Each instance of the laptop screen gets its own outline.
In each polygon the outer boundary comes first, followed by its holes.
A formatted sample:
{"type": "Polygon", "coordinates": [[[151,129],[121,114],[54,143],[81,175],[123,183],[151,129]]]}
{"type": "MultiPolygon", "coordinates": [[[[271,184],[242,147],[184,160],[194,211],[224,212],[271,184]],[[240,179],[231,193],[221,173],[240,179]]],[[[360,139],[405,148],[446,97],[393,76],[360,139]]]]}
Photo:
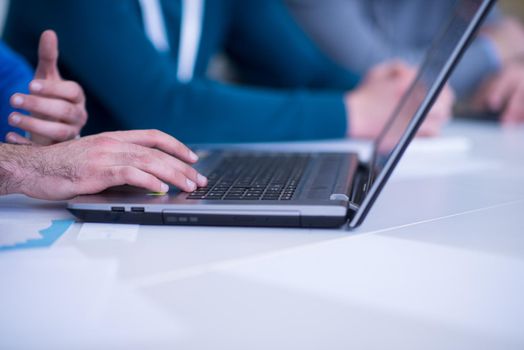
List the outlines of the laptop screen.
{"type": "MultiPolygon", "coordinates": [[[[414,81],[402,99],[399,105],[375,142],[375,153],[371,162],[370,189],[361,207],[367,207],[371,204],[389,176],[410,141],[414,136],[450,75],[477,29],[490,10],[496,0],[457,0],[456,5],[428,52],[425,60],[422,64],[414,81]]],[[[365,215],[369,208],[362,208],[361,213],[357,212],[357,217],[365,215]]]]}

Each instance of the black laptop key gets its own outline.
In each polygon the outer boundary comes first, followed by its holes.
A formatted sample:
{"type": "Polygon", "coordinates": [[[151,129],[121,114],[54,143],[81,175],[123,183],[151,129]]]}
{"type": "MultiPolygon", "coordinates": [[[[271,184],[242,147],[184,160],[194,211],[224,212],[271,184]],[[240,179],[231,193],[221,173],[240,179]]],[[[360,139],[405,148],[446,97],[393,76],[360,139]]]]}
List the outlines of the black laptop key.
{"type": "Polygon", "coordinates": [[[221,200],[223,197],[223,195],[209,195],[203,198],[206,200],[221,200]]]}
{"type": "Polygon", "coordinates": [[[203,199],[204,195],[202,195],[190,194],[187,198],[187,199],[194,200],[199,200],[203,199]]]}
{"type": "Polygon", "coordinates": [[[210,197],[223,197],[225,194],[225,192],[212,192],[205,196],[207,197],[205,198],[210,197]]]}
{"type": "Polygon", "coordinates": [[[222,199],[229,200],[240,200],[244,197],[241,195],[237,195],[233,196],[229,195],[227,195],[222,199]]]}

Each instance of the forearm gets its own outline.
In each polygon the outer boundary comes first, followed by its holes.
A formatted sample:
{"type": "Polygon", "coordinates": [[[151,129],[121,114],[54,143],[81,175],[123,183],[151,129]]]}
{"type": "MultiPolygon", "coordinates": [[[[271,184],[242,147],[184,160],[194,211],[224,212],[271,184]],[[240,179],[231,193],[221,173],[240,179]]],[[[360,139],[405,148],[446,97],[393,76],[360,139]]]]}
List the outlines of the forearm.
{"type": "Polygon", "coordinates": [[[4,195],[18,193],[23,193],[24,182],[31,167],[29,156],[32,152],[31,151],[32,147],[28,146],[12,145],[0,143],[0,195],[4,195]]]}
{"type": "MultiPolygon", "coordinates": [[[[217,83],[206,79],[196,79],[189,84],[181,84],[176,78],[175,72],[169,62],[153,51],[130,48],[112,51],[119,58],[108,62],[101,57],[83,61],[83,49],[70,45],[67,40],[62,46],[75,53],[74,57],[69,58],[63,55],[69,69],[88,89],[90,95],[100,102],[116,121],[118,129],[136,129],[157,128],[174,136],[187,143],[232,142],[253,142],[299,140],[344,137],[346,131],[344,106],[342,93],[334,92],[313,92],[305,89],[287,90],[265,89],[235,86],[217,83]],[[126,52],[140,52],[141,56],[127,57],[126,52]],[[94,70],[100,73],[93,76],[94,70]]],[[[92,119],[98,116],[93,113],[92,119]]]]}

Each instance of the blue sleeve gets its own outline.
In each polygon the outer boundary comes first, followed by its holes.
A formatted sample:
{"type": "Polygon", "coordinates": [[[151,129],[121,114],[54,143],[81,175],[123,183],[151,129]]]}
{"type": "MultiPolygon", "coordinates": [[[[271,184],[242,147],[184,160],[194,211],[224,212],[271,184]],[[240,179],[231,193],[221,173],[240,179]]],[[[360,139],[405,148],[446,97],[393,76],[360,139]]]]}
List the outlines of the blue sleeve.
{"type": "Polygon", "coordinates": [[[456,91],[459,98],[467,98],[474,94],[485,79],[491,75],[496,73],[501,69],[502,65],[496,49],[493,42],[488,38],[484,36],[479,36],[471,45],[466,52],[460,63],[457,67],[450,80],[451,84],[456,91]]]}
{"type": "Polygon", "coordinates": [[[4,142],[6,133],[13,131],[22,132],[19,130],[15,129],[8,125],[7,117],[15,110],[10,105],[9,101],[11,96],[17,92],[27,93],[29,83],[32,78],[32,72],[28,65],[21,57],[16,54],[0,41],[0,142],[4,142]]]}

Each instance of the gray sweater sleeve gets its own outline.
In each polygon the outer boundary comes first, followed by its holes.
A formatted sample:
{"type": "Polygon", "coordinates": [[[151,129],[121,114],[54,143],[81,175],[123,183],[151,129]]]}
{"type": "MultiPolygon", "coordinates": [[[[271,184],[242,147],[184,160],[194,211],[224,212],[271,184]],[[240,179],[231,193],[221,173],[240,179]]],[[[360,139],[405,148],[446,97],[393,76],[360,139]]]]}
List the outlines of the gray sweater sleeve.
{"type": "MultiPolygon", "coordinates": [[[[350,69],[362,74],[377,64],[396,57],[414,65],[420,63],[435,34],[445,22],[455,1],[442,0],[438,2],[407,0],[388,1],[358,0],[286,0],[297,21],[318,44],[325,51],[339,63],[350,69]],[[431,17],[419,15],[425,13],[432,13],[431,17]],[[381,17],[387,20],[381,22],[381,17]]],[[[451,79],[451,83],[458,96],[462,98],[474,93],[477,87],[485,77],[499,69],[499,61],[493,44],[486,37],[479,37],[471,46],[451,79]]],[[[500,20],[501,16],[497,8],[490,16],[485,25],[493,24],[500,20]]]]}
{"type": "Polygon", "coordinates": [[[484,80],[489,76],[500,70],[501,64],[492,41],[485,37],[480,37],[474,41],[466,52],[461,62],[457,67],[451,78],[450,83],[456,92],[458,97],[462,99],[470,97],[476,92],[484,80]]]}

